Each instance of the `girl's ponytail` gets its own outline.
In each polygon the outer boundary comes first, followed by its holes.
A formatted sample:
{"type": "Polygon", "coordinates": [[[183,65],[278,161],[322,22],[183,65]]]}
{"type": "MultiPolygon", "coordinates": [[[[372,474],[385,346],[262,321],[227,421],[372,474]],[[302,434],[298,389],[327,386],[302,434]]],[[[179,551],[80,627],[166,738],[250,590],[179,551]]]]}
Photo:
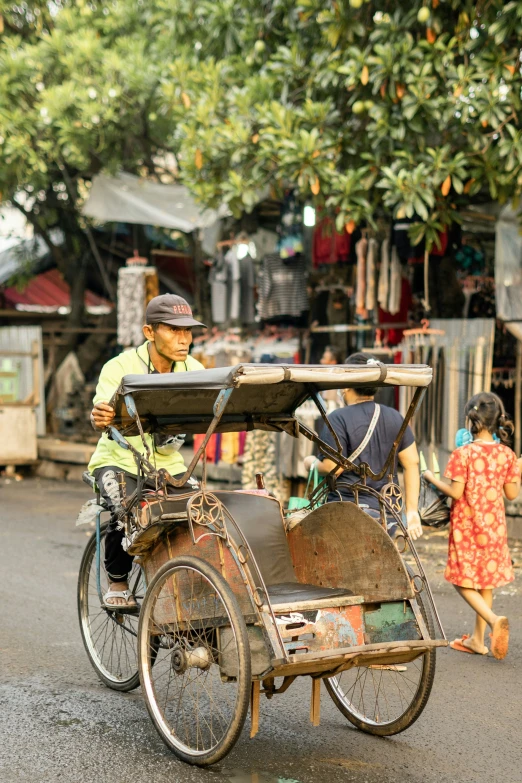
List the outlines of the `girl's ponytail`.
{"type": "Polygon", "coordinates": [[[511,442],[514,432],[514,426],[512,422],[506,414],[502,400],[496,394],[483,392],[473,396],[467,403],[465,407],[465,414],[469,421],[471,433],[475,436],[482,430],[486,430],[492,434],[497,434],[501,442],[507,445],[511,442]]]}

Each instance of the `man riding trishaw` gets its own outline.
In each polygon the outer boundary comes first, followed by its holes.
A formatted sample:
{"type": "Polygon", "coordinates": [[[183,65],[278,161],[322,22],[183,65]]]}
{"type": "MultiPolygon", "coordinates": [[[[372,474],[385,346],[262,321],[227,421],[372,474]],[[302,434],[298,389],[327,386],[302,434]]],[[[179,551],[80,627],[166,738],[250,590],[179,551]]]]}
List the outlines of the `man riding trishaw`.
{"type": "MultiPolygon", "coordinates": [[[[136,464],[132,453],[118,445],[104,430],[112,423],[115,414],[109,402],[125,375],[181,372],[205,369],[202,364],[189,355],[193,327],[205,327],[194,318],[189,303],[179,295],[167,294],[152,298],[146,309],[146,323],[143,327],[145,342],[136,349],[126,350],[106,363],[102,368],[94,399],[91,420],[94,429],[104,431],[89,464],[88,469],[95,479],[102,497],[111,513],[111,517],[105,539],[105,568],[109,581],[109,589],[103,597],[106,607],[120,606],[128,610],[138,606],[129,588],[128,577],[134,559],[122,547],[124,531],[118,520],[122,509],[119,477],[124,476],[126,493],[131,494],[137,486],[136,464]]],[[[172,438],[163,443],[156,437],[145,435],[157,468],[167,470],[173,478],[187,470],[179,450],[183,438],[172,438]]],[[[136,449],[143,453],[144,447],[140,436],[128,439],[136,449]]],[[[169,493],[186,492],[186,488],[169,487],[169,493]]],[[[197,482],[190,478],[185,487],[196,488],[197,482]]]]}

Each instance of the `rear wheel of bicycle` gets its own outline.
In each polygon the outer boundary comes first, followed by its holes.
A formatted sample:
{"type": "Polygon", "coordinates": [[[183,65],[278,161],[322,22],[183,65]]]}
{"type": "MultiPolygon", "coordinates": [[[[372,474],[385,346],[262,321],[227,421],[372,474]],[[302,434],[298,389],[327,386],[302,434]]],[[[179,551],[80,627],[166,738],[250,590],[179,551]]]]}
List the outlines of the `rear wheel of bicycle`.
{"type": "MultiPolygon", "coordinates": [[[[138,615],[107,610],[101,607],[96,582],[96,534],[94,533],[87,544],[80,567],[77,598],[81,633],[87,654],[99,678],[110,688],[120,691],[131,691],[139,685],[139,676],[137,654],[138,615]]],[[[129,577],[129,588],[140,603],[143,598],[145,586],[142,570],[139,565],[134,564],[129,577]]],[[[105,534],[107,523],[101,526],[101,584],[102,596],[108,589],[108,582],[104,567],[105,534]]]]}
{"type": "Polygon", "coordinates": [[[148,587],[141,611],[138,644],[140,674],[143,693],[150,715],[163,741],[182,761],[202,766],[216,763],[230,751],[240,735],[248,711],[251,683],[251,660],[246,625],[235,596],[223,577],[210,565],[196,557],[185,556],[174,558],[161,567],[148,587]]]}
{"type": "MultiPolygon", "coordinates": [[[[386,666],[365,666],[355,667],[324,681],[327,691],[338,708],[351,723],[361,730],[377,736],[389,736],[402,732],[414,723],[421,714],[428,700],[434,680],[436,661],[436,650],[432,649],[407,664],[389,662],[386,666]]],[[[430,636],[434,638],[434,628],[430,610],[421,593],[416,596],[430,636]]]]}

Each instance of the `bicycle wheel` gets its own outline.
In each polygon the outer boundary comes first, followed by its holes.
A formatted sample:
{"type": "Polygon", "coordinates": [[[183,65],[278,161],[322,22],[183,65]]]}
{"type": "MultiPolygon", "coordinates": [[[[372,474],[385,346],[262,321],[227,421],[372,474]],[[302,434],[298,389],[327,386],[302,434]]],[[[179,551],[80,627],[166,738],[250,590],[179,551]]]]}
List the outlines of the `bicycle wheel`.
{"type": "MultiPolygon", "coordinates": [[[[327,691],[338,708],[351,723],[361,730],[377,736],[389,736],[402,732],[414,723],[421,714],[428,700],[434,681],[437,651],[433,649],[407,664],[390,664],[384,667],[378,666],[367,666],[355,667],[325,681],[327,691]]],[[[417,596],[422,614],[430,634],[434,636],[433,623],[429,609],[423,599],[422,594],[417,596]]]]}
{"type": "Polygon", "coordinates": [[[181,759],[188,763],[204,766],[217,762],[227,754],[238,739],[248,710],[251,684],[251,659],[246,626],[235,596],[224,579],[212,566],[196,557],[185,556],[172,559],[160,568],[148,587],[141,611],[138,638],[139,665],[142,688],[149,713],[163,741],[181,759]]]}
{"type": "MultiPolygon", "coordinates": [[[[78,584],[78,609],[81,633],[87,654],[98,676],[108,687],[120,691],[131,691],[139,685],[139,676],[137,656],[137,642],[138,616],[134,614],[127,614],[109,611],[101,607],[96,584],[96,534],[93,534],[88,543],[81,561],[78,584]]],[[[142,571],[139,565],[134,564],[129,577],[129,587],[139,602],[146,590],[142,571]]],[[[104,557],[106,523],[101,528],[101,583],[102,595],[108,590],[108,581],[103,567],[104,557]]]]}

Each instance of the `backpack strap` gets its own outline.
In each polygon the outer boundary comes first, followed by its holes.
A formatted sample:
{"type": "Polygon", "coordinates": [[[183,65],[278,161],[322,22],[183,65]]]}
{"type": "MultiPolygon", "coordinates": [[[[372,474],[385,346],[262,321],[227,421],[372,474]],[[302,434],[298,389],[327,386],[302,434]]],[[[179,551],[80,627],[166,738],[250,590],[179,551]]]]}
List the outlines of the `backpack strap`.
{"type": "Polygon", "coordinates": [[[368,444],[374,432],[379,419],[380,418],[381,408],[379,404],[375,404],[375,410],[367,432],[365,437],[361,443],[357,448],[348,458],[349,461],[352,462],[362,453],[368,444]]]}

